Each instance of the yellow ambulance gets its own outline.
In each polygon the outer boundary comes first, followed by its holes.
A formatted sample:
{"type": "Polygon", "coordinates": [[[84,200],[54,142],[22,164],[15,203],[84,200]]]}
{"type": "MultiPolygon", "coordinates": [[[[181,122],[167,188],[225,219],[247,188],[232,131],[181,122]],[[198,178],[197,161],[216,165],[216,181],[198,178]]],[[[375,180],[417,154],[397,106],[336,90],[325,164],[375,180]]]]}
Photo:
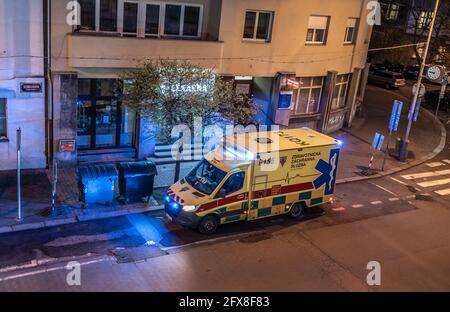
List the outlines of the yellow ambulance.
{"type": "Polygon", "coordinates": [[[170,187],[164,197],[166,215],[171,219],[185,226],[196,229],[203,234],[210,234],[216,231],[219,225],[239,221],[252,220],[285,214],[295,218],[302,216],[305,210],[310,207],[330,202],[334,192],[341,145],[340,141],[308,128],[238,134],[224,138],[185,178],[170,187]]]}

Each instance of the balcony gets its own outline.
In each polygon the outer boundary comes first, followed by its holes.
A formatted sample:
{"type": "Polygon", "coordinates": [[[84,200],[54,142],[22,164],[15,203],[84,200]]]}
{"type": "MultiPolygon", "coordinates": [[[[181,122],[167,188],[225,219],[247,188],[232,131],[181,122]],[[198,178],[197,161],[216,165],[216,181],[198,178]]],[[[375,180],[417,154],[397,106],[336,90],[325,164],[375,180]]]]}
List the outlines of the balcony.
{"type": "Polygon", "coordinates": [[[68,66],[76,68],[132,68],[136,66],[140,60],[147,58],[167,58],[186,59],[206,67],[218,67],[219,61],[222,55],[223,43],[218,41],[208,41],[199,39],[157,38],[147,38],[125,37],[106,35],[97,33],[93,34],[74,33],[67,36],[68,52],[68,66]]]}

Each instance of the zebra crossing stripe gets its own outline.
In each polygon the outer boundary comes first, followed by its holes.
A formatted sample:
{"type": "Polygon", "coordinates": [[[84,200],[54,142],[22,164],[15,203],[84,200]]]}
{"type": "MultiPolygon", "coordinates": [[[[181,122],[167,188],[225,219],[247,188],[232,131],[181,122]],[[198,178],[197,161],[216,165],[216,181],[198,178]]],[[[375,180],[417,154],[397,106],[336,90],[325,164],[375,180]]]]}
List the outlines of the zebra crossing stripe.
{"type": "Polygon", "coordinates": [[[450,160],[446,160],[448,159],[442,161],[446,163],[449,164],[450,164],[450,160]]]}
{"type": "Polygon", "coordinates": [[[446,169],[448,170],[435,171],[431,171],[413,174],[406,175],[400,176],[404,179],[409,180],[419,179],[422,178],[426,178],[444,175],[450,175],[450,169],[446,169]]]}
{"type": "Polygon", "coordinates": [[[450,183],[450,178],[446,178],[448,179],[443,179],[430,181],[419,183],[418,184],[419,186],[424,187],[430,187],[434,186],[445,185],[450,183]]]}
{"type": "Polygon", "coordinates": [[[390,198],[389,201],[393,202],[394,201],[398,201],[401,199],[397,198],[390,198]]]}
{"type": "Polygon", "coordinates": [[[378,205],[382,204],[382,201],[374,201],[370,203],[373,205],[378,205]]]}
{"type": "Polygon", "coordinates": [[[355,209],[364,207],[364,205],[360,204],[355,204],[357,205],[353,205],[352,208],[356,208],[355,209]]]}
{"type": "Polygon", "coordinates": [[[433,168],[438,167],[446,165],[445,164],[441,162],[434,162],[426,164],[427,166],[433,168]]]}
{"type": "Polygon", "coordinates": [[[439,190],[434,192],[437,193],[439,195],[443,196],[450,195],[450,189],[442,189],[444,190],[439,190]]]}

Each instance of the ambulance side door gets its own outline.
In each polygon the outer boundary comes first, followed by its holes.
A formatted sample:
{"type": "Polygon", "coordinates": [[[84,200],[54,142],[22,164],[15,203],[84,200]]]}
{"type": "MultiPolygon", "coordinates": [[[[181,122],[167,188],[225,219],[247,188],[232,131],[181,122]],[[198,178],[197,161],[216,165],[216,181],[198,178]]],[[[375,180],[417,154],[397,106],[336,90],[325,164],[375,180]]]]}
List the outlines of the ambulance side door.
{"type": "Polygon", "coordinates": [[[247,175],[245,170],[232,173],[223,184],[219,191],[217,192],[216,197],[218,200],[219,211],[219,216],[221,220],[221,223],[225,223],[237,221],[245,219],[245,214],[248,209],[248,194],[246,184],[247,175]]]}

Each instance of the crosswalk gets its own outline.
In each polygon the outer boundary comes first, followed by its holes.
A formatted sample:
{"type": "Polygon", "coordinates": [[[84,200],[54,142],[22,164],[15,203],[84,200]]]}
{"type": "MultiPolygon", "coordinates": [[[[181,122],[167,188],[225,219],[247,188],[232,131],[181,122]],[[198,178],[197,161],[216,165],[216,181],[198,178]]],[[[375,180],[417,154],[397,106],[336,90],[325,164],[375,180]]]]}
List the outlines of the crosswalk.
{"type": "MultiPolygon", "coordinates": [[[[442,196],[446,196],[450,195],[450,160],[446,159],[445,160],[437,161],[425,164],[431,169],[429,171],[425,171],[422,169],[418,172],[402,175],[399,177],[403,180],[406,180],[409,184],[413,183],[425,190],[436,194],[442,196]]],[[[397,180],[399,183],[406,184],[402,180],[397,180]]]]}

